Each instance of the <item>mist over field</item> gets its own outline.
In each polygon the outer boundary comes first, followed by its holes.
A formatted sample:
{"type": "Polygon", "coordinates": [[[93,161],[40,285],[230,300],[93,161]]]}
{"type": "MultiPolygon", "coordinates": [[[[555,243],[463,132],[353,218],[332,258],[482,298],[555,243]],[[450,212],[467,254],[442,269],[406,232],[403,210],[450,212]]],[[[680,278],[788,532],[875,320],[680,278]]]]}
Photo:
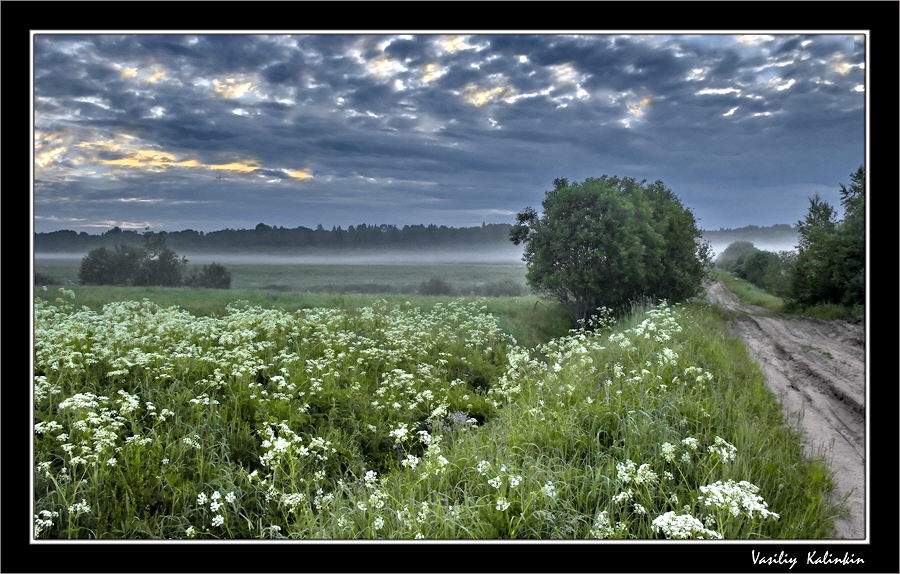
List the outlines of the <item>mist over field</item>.
{"type": "MultiPolygon", "coordinates": [[[[206,264],[214,262],[225,264],[303,265],[307,264],[328,265],[418,265],[451,264],[523,264],[521,247],[511,246],[508,248],[464,249],[428,249],[366,250],[323,250],[299,253],[274,253],[270,250],[237,253],[183,252],[178,254],[187,258],[189,263],[206,264]]],[[[87,253],[47,252],[36,251],[34,255],[36,259],[56,259],[71,260],[83,258],[87,253]]]]}
{"type": "MultiPolygon", "coordinates": [[[[178,251],[179,255],[186,257],[190,263],[204,264],[214,262],[225,264],[256,264],[279,265],[306,264],[361,265],[374,264],[396,265],[449,264],[524,264],[522,259],[523,251],[522,246],[499,247],[495,244],[482,247],[474,246],[470,249],[429,247],[418,249],[409,247],[398,249],[307,249],[292,253],[283,248],[261,249],[257,251],[229,252],[207,252],[178,251]]],[[[796,250],[797,237],[779,238],[741,234],[728,237],[707,238],[715,258],[735,240],[751,241],[757,249],[774,252],[796,250]]],[[[35,259],[82,259],[88,252],[34,251],[35,259]]]]}
{"type": "MultiPolygon", "coordinates": [[[[784,251],[796,251],[796,241],[783,240],[751,239],[745,240],[751,242],[758,249],[765,251],[775,252],[784,251]]],[[[739,240],[723,240],[709,241],[711,247],[713,252],[713,258],[717,257],[732,243],[739,240]]]]}

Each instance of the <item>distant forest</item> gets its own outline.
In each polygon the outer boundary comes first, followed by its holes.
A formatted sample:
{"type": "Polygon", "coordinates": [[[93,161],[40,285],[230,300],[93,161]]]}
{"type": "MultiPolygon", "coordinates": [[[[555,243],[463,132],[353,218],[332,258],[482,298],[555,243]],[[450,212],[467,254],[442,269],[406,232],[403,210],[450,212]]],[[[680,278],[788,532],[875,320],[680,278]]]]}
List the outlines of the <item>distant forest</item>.
{"type": "MultiPolygon", "coordinates": [[[[409,225],[405,226],[364,224],[343,228],[338,226],[327,229],[320,225],[313,229],[305,227],[292,228],[273,226],[260,223],[251,229],[227,229],[209,232],[191,230],[158,232],[165,240],[167,246],[178,252],[221,252],[273,250],[287,252],[326,249],[418,249],[422,248],[511,247],[509,236],[511,224],[485,224],[475,227],[461,228],[433,225],[409,225]]],[[[145,231],[123,230],[117,227],[95,236],[84,232],[65,230],[35,234],[34,250],[44,252],[86,252],[99,247],[112,247],[119,244],[143,245],[145,231]]]]}
{"type": "MultiPolygon", "coordinates": [[[[345,228],[338,226],[327,229],[320,225],[313,229],[305,227],[287,228],[260,223],[251,229],[227,229],[209,232],[191,230],[158,232],[125,230],[115,227],[101,234],[91,234],[69,230],[35,233],[33,250],[41,252],[86,252],[99,247],[112,247],[120,244],[143,245],[145,233],[154,233],[163,236],[168,247],[179,252],[230,252],[272,250],[287,252],[328,249],[438,249],[511,247],[510,236],[511,224],[484,224],[480,226],[457,228],[440,225],[409,225],[403,226],[362,224],[345,228]]],[[[796,228],[785,223],[768,227],[751,226],[702,232],[708,241],[793,240],[797,234],[796,228]]]]}

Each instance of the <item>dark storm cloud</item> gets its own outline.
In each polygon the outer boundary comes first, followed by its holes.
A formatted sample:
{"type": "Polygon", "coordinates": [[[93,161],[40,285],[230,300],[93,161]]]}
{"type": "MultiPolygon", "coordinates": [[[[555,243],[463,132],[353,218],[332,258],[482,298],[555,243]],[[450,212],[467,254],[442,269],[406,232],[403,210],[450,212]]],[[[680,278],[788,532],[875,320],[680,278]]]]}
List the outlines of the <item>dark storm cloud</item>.
{"type": "Polygon", "coordinates": [[[371,222],[477,224],[483,221],[509,221],[525,205],[537,205],[556,176],[578,179],[609,173],[665,181],[712,226],[777,223],[797,220],[803,213],[779,214],[778,205],[802,205],[811,191],[836,186],[863,161],[864,44],[842,35],[791,35],[744,39],[725,36],[579,36],[502,34],[457,38],[441,35],[404,36],[336,34],[298,35],[42,35],[35,39],[35,211],[38,230],[119,221],[171,229],[188,220],[195,229],[268,223],[288,226],[371,222]],[[769,212],[750,211],[745,201],[752,196],[757,205],[770,205],[769,212]]]}

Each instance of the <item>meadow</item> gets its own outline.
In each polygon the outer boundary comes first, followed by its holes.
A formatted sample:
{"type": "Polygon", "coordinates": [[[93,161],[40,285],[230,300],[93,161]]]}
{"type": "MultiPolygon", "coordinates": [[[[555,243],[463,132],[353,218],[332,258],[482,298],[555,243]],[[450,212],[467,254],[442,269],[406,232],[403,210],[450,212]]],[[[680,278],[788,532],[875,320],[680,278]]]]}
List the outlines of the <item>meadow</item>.
{"type": "Polygon", "coordinates": [[[588,325],[569,325],[561,308],[537,297],[471,297],[293,293],[268,290],[51,286],[34,288],[34,535],[38,538],[137,539],[655,539],[827,538],[838,510],[826,500],[831,483],[824,461],[804,459],[797,439],[742,344],[727,334],[727,316],[705,304],[639,306],[619,321],[602,313],[588,325]]]}
{"type": "MultiPolygon", "coordinates": [[[[225,256],[225,265],[233,277],[231,288],[237,290],[263,290],[276,292],[390,294],[418,294],[423,283],[438,277],[450,287],[449,292],[440,294],[527,295],[524,264],[520,262],[495,263],[379,263],[375,264],[302,262],[290,263],[286,257],[281,263],[260,256],[261,262],[251,262],[247,256],[232,262],[225,256]]],[[[35,272],[52,278],[62,285],[77,285],[80,259],[72,257],[40,257],[35,259],[35,272]]],[[[208,256],[196,260],[207,262],[222,260],[208,256]]],[[[199,265],[189,257],[187,271],[199,265]]]]}

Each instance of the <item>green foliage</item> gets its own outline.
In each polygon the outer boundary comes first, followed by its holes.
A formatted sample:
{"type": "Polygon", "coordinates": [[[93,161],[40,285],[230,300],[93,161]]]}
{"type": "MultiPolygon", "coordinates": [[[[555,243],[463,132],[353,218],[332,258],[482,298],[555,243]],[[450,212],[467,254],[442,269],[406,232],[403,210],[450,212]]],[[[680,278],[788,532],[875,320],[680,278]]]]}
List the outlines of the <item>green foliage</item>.
{"type": "Polygon", "coordinates": [[[660,181],[651,184],[633,179],[605,176],[590,178],[581,183],[569,183],[564,177],[554,181],[555,189],[547,193],[542,205],[543,217],[529,206],[519,213],[509,236],[513,244],[525,244],[524,258],[528,266],[527,280],[534,289],[550,294],[569,307],[577,319],[585,318],[603,306],[623,311],[633,301],[645,298],[665,299],[674,302],[684,300],[696,294],[710,264],[710,250],[697,227],[693,214],[683,206],[677,196],[660,181]]]}
{"type": "Polygon", "coordinates": [[[193,287],[223,289],[230,289],[232,278],[231,273],[222,265],[215,262],[203,266],[200,270],[196,270],[185,278],[185,285],[193,287]]]}
{"type": "Polygon", "coordinates": [[[800,304],[834,303],[846,305],[863,304],[865,299],[865,175],[864,168],[860,167],[851,177],[851,187],[841,186],[841,201],[845,211],[843,220],[838,220],[835,209],[817,195],[810,199],[810,205],[805,218],[797,223],[800,236],[798,251],[791,275],[791,292],[800,304]]]}
{"type": "Polygon", "coordinates": [[[147,253],[142,248],[127,244],[121,244],[116,246],[111,250],[105,247],[99,248],[91,251],[83,258],[79,272],[79,282],[83,284],[104,285],[133,285],[137,276],[147,260],[147,253]]]}
{"type": "MultiPolygon", "coordinates": [[[[457,228],[434,224],[426,225],[421,224],[400,226],[383,224],[362,224],[345,227],[337,226],[327,229],[320,225],[315,229],[300,226],[291,228],[260,223],[250,229],[225,229],[203,233],[191,229],[153,234],[164,238],[169,246],[180,252],[258,251],[295,253],[301,251],[344,249],[407,249],[411,251],[425,248],[456,249],[481,249],[485,247],[508,247],[509,223],[483,224],[479,226],[457,228]]],[[[34,243],[36,251],[57,252],[84,252],[99,247],[111,248],[120,244],[142,245],[147,235],[117,227],[106,232],[96,235],[68,230],[34,233],[34,243]]]]}
{"type": "MultiPolygon", "coordinates": [[[[112,250],[102,247],[90,251],[82,260],[78,275],[80,284],[97,285],[148,286],[180,286],[183,282],[183,276],[187,261],[165,245],[165,235],[146,233],[144,237],[144,247],[124,243],[117,245],[112,250]]],[[[210,273],[222,278],[221,270],[213,269],[210,273]]]]}
{"type": "Polygon", "coordinates": [[[741,255],[732,267],[736,275],[763,289],[778,294],[785,294],[789,289],[789,281],[787,270],[784,266],[784,258],[773,252],[754,249],[741,255]]]}
{"type": "Polygon", "coordinates": [[[733,265],[737,262],[740,257],[756,248],[752,242],[740,240],[735,241],[728,245],[717,258],[715,264],[716,268],[731,269],[733,265]]]}
{"type": "Polygon", "coordinates": [[[737,295],[741,302],[778,312],[787,311],[787,305],[784,299],[767,292],[755,285],[736,276],[731,272],[718,269],[715,273],[715,277],[724,283],[728,290],[737,295]]]}

